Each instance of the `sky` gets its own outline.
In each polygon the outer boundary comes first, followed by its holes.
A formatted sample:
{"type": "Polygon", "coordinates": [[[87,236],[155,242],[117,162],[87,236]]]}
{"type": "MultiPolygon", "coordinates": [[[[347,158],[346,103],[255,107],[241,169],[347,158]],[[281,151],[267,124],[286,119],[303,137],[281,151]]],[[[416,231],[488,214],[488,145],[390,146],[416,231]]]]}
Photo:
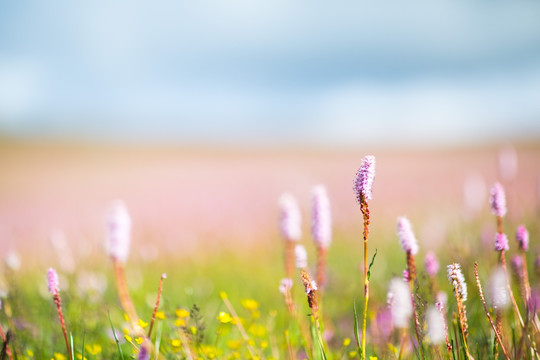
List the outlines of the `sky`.
{"type": "Polygon", "coordinates": [[[540,139],[540,3],[536,1],[472,1],[458,0],[390,2],[256,1],[241,0],[219,1],[100,1],[29,1],[3,1],[0,5],[0,135],[15,137],[49,137],[119,141],[146,141],[213,144],[246,143],[339,145],[384,144],[456,144],[525,138],[540,139]]]}

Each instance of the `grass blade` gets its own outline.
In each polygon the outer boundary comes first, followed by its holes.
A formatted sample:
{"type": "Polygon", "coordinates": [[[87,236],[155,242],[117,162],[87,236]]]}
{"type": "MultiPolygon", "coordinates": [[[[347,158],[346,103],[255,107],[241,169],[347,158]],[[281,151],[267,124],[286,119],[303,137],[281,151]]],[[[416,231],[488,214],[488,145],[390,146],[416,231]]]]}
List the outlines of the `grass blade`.
{"type": "Polygon", "coordinates": [[[117,345],[118,350],[120,357],[121,360],[124,360],[124,358],[122,350],[117,336],[110,316],[110,311],[108,314],[110,324],[113,334],[115,341],[117,345]]]}
{"type": "Polygon", "coordinates": [[[359,337],[359,325],[357,315],[356,305],[356,301],[357,300],[353,299],[353,303],[354,323],[354,333],[357,344],[358,352],[360,354],[362,353],[360,344],[361,344],[359,337]]]}

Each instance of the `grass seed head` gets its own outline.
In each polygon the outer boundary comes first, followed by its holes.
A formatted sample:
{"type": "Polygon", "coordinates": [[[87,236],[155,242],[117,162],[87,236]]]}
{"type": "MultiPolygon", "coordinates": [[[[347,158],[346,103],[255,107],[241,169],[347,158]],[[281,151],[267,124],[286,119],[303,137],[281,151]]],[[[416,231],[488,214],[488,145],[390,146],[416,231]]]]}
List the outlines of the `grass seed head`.
{"type": "Polygon", "coordinates": [[[461,299],[461,301],[466,301],[468,293],[467,292],[467,286],[459,263],[453,263],[447,266],[447,271],[448,279],[450,283],[457,291],[458,295],[461,299]]]}

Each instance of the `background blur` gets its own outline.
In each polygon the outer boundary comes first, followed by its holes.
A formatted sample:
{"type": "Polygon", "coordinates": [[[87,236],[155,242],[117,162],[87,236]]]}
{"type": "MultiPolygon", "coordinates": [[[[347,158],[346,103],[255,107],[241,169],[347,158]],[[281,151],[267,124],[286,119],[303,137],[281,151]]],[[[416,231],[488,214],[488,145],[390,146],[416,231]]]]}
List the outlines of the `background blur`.
{"type": "MultiPolygon", "coordinates": [[[[375,227],[400,215],[417,216],[418,228],[426,229],[425,242],[443,238],[448,225],[438,215],[460,219],[487,213],[487,190],[495,180],[506,181],[516,215],[539,209],[540,143],[540,3],[533,1],[508,2],[420,1],[378,4],[347,1],[341,3],[272,1],[153,1],[95,1],[84,3],[57,1],[2,2],[0,8],[0,250],[29,245],[47,247],[49,235],[101,242],[104,212],[112,199],[123,198],[134,216],[136,243],[156,243],[177,253],[189,253],[205,242],[222,243],[234,240],[250,243],[277,241],[277,197],[288,190],[299,199],[304,213],[306,238],[309,231],[309,192],[312,185],[326,183],[332,201],[337,232],[354,239],[360,232],[359,216],[350,185],[363,155],[376,154],[378,165],[372,212],[375,227]]],[[[146,255],[159,250],[143,248],[146,255]]]]}

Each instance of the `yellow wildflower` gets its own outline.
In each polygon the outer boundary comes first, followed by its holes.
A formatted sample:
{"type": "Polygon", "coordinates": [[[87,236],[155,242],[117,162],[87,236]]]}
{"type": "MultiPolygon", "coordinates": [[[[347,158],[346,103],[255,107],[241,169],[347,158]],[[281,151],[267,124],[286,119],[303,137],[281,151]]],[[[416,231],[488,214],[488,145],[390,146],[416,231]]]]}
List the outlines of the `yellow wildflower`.
{"type": "Polygon", "coordinates": [[[186,324],[185,320],[180,318],[179,318],[174,321],[175,326],[180,327],[184,327],[186,324]]]}
{"type": "Polygon", "coordinates": [[[189,311],[188,311],[184,309],[177,309],[175,312],[176,316],[179,318],[185,318],[189,316],[190,315],[189,311]]]}
{"type": "Polygon", "coordinates": [[[142,319],[139,319],[138,322],[139,326],[143,327],[141,328],[145,328],[149,325],[146,321],[145,323],[142,319]]]}
{"type": "Polygon", "coordinates": [[[102,349],[101,345],[97,344],[89,344],[85,346],[86,351],[92,355],[96,355],[100,353],[101,353],[102,349]]]}
{"type": "Polygon", "coordinates": [[[245,299],[241,300],[241,305],[246,309],[251,311],[255,310],[259,307],[259,303],[255,300],[251,299],[245,299]]]}
{"type": "Polygon", "coordinates": [[[217,318],[217,319],[223,324],[227,323],[232,322],[233,319],[230,314],[229,314],[225,312],[220,312],[217,318]]]}
{"type": "Polygon", "coordinates": [[[166,318],[165,313],[162,311],[157,311],[156,314],[156,318],[157,318],[161,320],[167,319],[166,318]]]}
{"type": "Polygon", "coordinates": [[[343,341],[343,346],[346,347],[350,345],[351,341],[351,339],[349,338],[345,338],[343,341]]]}
{"type": "Polygon", "coordinates": [[[171,341],[171,345],[174,347],[180,347],[181,345],[181,341],[178,339],[172,339],[171,341]]]}
{"type": "Polygon", "coordinates": [[[65,360],[67,359],[66,356],[60,353],[55,352],[54,355],[54,360],[65,360]]]}

